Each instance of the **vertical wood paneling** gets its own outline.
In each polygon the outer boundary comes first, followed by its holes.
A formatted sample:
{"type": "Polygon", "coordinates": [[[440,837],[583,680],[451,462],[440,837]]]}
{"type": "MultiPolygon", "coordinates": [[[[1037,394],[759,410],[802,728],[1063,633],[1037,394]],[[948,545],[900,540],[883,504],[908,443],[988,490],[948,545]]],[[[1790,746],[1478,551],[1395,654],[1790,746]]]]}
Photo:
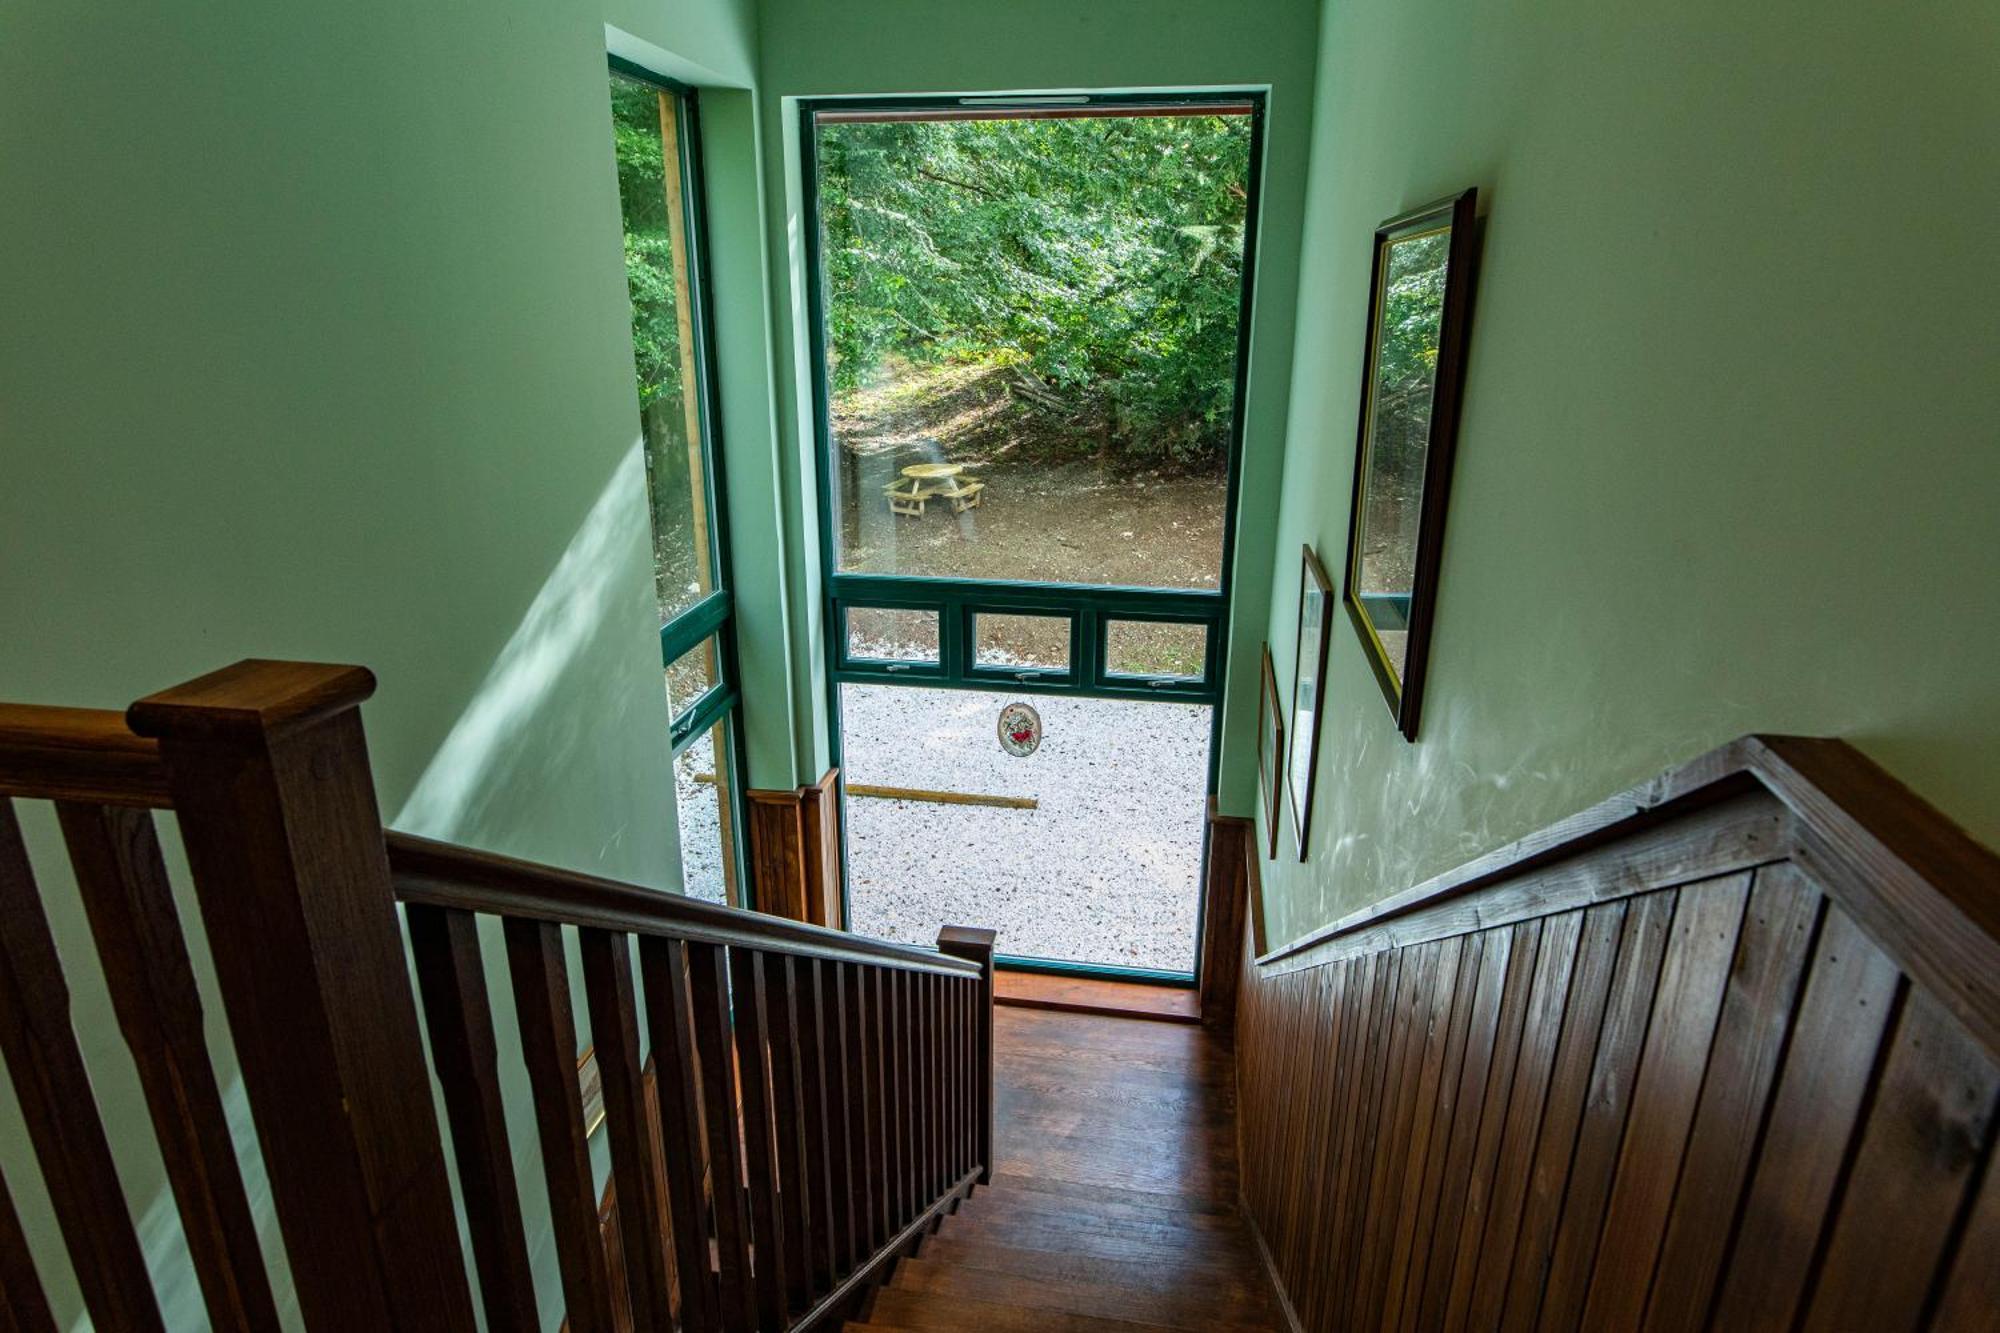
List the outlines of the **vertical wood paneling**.
{"type": "Polygon", "coordinates": [[[1546,1099],[1532,1144],[1520,1144],[1519,1150],[1532,1155],[1520,1217],[1509,1243],[1488,1237],[1474,1303],[1476,1311],[1497,1302],[1498,1316],[1489,1327],[1516,1329],[1531,1327],[1537,1313],[1564,1198],[1590,1076],[1626,921],[1627,903],[1617,900],[1587,911],[1576,967],[1564,1005],[1562,1027],[1546,1099]]]}
{"type": "Polygon", "coordinates": [[[1639,1323],[1653,1266],[1666,1221],[1731,970],[1747,901],[1750,877],[1746,875],[1683,889],[1657,993],[1584,1315],[1587,1326],[1629,1328],[1639,1323]]]}
{"type": "Polygon", "coordinates": [[[1714,1311],[1722,1327],[1789,1327],[1806,1287],[1812,1261],[1870,1082],[1878,1049],[1901,986],[1901,973],[1843,911],[1829,906],[1817,943],[1755,1168],[1733,1241],[1733,1254],[1749,1259],[1732,1265],[1714,1311]]]}
{"type": "Polygon", "coordinates": [[[1490,1164],[1477,1175],[1468,1203],[1446,1321],[1447,1328],[1491,1329],[1498,1325],[1506,1261],[1511,1255],[1530,1158],[1534,1149],[1582,930],[1582,913],[1572,912],[1550,919],[1544,927],[1507,1100],[1492,1103],[1482,1131],[1481,1161],[1490,1164]]]}
{"type": "Polygon", "coordinates": [[[1367,947],[1284,973],[1244,965],[1237,1036],[1243,1197],[1291,1309],[1304,1329],[1857,1328],[1994,1328],[2000,1252],[2000,1192],[1992,1171],[2000,1066],[1947,1003],[1913,985],[1795,863],[1774,863],[1579,905],[1522,893],[1439,909],[1463,927],[1367,947]]]}
{"type": "Polygon", "coordinates": [[[1959,1023],[1929,994],[1914,991],[1901,1016],[1855,1158],[1850,1170],[1804,1326],[1808,1330],[1866,1329],[1879,1333],[1915,1327],[1969,1189],[1976,1181],[1988,1144],[2000,1071],[1959,1023]]]}
{"type": "Polygon", "coordinates": [[[1694,1330],[1705,1320],[1745,1177],[1819,913],[1820,898],[1789,865],[1760,870],[1752,892],[1685,1159],[1654,1278],[1646,1320],[1647,1329],[1694,1330]]]}

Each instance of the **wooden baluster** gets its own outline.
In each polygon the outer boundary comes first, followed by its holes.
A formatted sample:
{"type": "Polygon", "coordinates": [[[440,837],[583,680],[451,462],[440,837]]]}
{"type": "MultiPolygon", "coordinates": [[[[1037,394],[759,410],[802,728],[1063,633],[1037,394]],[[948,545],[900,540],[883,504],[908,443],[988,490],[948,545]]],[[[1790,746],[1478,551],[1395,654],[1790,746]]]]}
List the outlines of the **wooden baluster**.
{"type": "Polygon", "coordinates": [[[864,970],[869,1016],[867,1028],[870,1052],[871,1123],[870,1130],[876,1186],[878,1193],[878,1245],[885,1243],[898,1229],[892,1190],[889,1096],[887,1069],[887,969],[871,966],[864,970]]]}
{"type": "Polygon", "coordinates": [[[373,690],[373,676],[358,667],[247,661],[135,703],[126,714],[133,732],[157,738],[235,1048],[252,1109],[304,1322],[309,1328],[455,1332],[476,1326],[405,952],[358,706],[373,690]]]}
{"type": "Polygon", "coordinates": [[[940,932],[937,945],[940,951],[975,963],[982,971],[972,990],[972,1126],[974,1159],[981,1171],[979,1183],[990,1185],[994,1169],[994,1044],[995,932],[989,929],[946,925],[940,932]]]}
{"type": "Polygon", "coordinates": [[[822,1060],[825,1071],[828,1157],[833,1194],[835,1260],[838,1272],[844,1276],[860,1262],[861,1252],[851,1135],[849,1129],[849,1084],[853,1075],[846,1041],[845,992],[840,983],[839,964],[829,961],[818,961],[822,1060]]]}
{"type": "Polygon", "coordinates": [[[821,1291],[832,1290],[844,1266],[845,1242],[840,1223],[845,1207],[834,1165],[832,1117],[824,1012],[826,998],[819,959],[795,959],[796,1038],[805,1079],[806,1141],[812,1180],[812,1256],[815,1285],[821,1291]]]}
{"type": "Polygon", "coordinates": [[[699,1061],[710,1170],[711,1200],[715,1220],[722,1327],[731,1333],[755,1327],[751,1282],[749,1219],[746,1214],[744,1164],[739,1135],[735,1045],[731,1019],[726,950],[723,946],[692,942],[686,945],[689,984],[692,995],[696,1053],[699,1061]]]}
{"type": "Polygon", "coordinates": [[[571,1333],[612,1333],[613,1321],[609,1282],[577,1074],[577,1040],[560,925],[521,917],[505,920],[506,947],[513,980],[524,1060],[528,1072],[539,1135],[559,1269],[571,1333]]]}
{"type": "Polygon", "coordinates": [[[634,1326],[639,1329],[667,1328],[672,1322],[672,1286],[664,1225],[666,1205],[654,1167],[654,1128],[646,1100],[629,936],[625,932],[579,929],[579,937],[594,1055],[602,1088],[616,1202],[617,1225],[634,1326]]]}
{"type": "Polygon", "coordinates": [[[117,1020],[139,1077],[213,1328],[275,1331],[279,1320],[203,1031],[202,1007],[150,811],[58,802],[57,810],[117,1020]]]}
{"type": "Polygon", "coordinates": [[[908,1224],[915,1214],[909,1168],[911,1143],[909,1038],[907,990],[908,971],[900,967],[884,972],[889,994],[887,1041],[889,1091],[886,1102],[891,1116],[889,1167],[892,1178],[892,1195],[895,1203],[894,1218],[897,1229],[908,1224]]]}
{"type": "Polygon", "coordinates": [[[497,1049],[476,918],[469,912],[414,905],[406,910],[411,946],[418,974],[434,1069],[443,1091],[488,1329],[496,1333],[534,1333],[540,1326],[498,1070],[497,1049]]]}
{"type": "Polygon", "coordinates": [[[57,1328],[9,1191],[0,1179],[0,1328],[7,1333],[57,1333],[57,1328]]]}
{"type": "Polygon", "coordinates": [[[679,1284],[682,1329],[700,1333],[720,1327],[719,1298],[709,1247],[702,1173],[706,1155],[692,1006],[684,945],[674,940],[644,935],[640,940],[640,959],[650,1038],[654,1054],[675,1273],[679,1284]]]}
{"type": "Polygon", "coordinates": [[[68,988],[10,800],[0,799],[0,1045],[85,1304],[96,1326],[120,1330],[165,1330],[116,1171],[71,1022],[68,988]]]}
{"type": "Polygon", "coordinates": [[[837,964],[842,996],[847,1094],[847,1128],[856,1217],[856,1264],[866,1260],[877,1246],[879,1193],[875,1179],[871,1124],[869,1048],[866,1038],[867,1015],[860,964],[850,963],[837,964]]]}
{"type": "Polygon", "coordinates": [[[954,1183],[964,1175],[971,1165],[968,1128],[970,1124],[968,1063],[967,1054],[970,1045],[968,1027],[970,1010],[967,981],[954,977],[949,983],[952,1000],[952,1018],[950,1056],[953,1080],[953,1104],[952,1161],[948,1176],[954,1183]]]}
{"type": "Polygon", "coordinates": [[[917,993],[919,1084],[918,1120],[919,1124],[918,1187],[920,1207],[927,1207],[937,1196],[935,1167],[938,1083],[935,1055],[935,1020],[933,974],[919,971],[914,977],[917,993]]]}
{"type": "Polygon", "coordinates": [[[730,953],[731,988],[735,999],[736,1030],[752,1231],[752,1256],[758,1326],[768,1331],[784,1328],[788,1294],[785,1259],[778,1153],[776,1082],[771,1039],[771,994],[766,975],[782,966],[782,960],[740,947],[730,953]]]}
{"type": "Polygon", "coordinates": [[[776,1122],[787,1304],[795,1312],[809,1305],[816,1291],[813,1273],[813,1229],[815,1220],[816,1168],[824,1165],[809,1154],[805,1078],[797,1038],[797,961],[787,954],[769,957],[764,974],[767,994],[774,1116],[776,1122]]]}

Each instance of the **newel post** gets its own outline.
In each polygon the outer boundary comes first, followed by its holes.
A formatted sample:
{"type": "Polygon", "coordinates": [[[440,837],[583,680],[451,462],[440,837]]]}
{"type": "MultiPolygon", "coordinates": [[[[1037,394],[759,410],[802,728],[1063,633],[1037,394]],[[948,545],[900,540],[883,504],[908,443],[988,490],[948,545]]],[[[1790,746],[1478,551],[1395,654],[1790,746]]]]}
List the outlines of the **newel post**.
{"type": "Polygon", "coordinates": [[[363,668],[251,660],[141,700],[127,712],[132,731],[158,740],[305,1322],[314,1330],[472,1330],[474,1322],[358,707],[373,692],[374,678],[363,668]]]}
{"type": "Polygon", "coordinates": [[[940,931],[936,945],[940,952],[971,961],[980,967],[975,1027],[974,1134],[981,1170],[979,1184],[991,1184],[994,1166],[994,1064],[995,932],[990,929],[946,925],[940,931]]]}

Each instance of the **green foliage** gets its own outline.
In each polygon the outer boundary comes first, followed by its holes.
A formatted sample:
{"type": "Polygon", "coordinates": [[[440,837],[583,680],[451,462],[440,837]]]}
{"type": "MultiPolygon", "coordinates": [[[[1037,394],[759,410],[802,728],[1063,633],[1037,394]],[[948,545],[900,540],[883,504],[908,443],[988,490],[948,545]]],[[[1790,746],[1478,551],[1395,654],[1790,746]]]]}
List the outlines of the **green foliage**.
{"type": "Polygon", "coordinates": [[[1218,115],[840,124],[821,129],[819,185],[835,391],[862,385],[891,355],[919,362],[950,357],[989,359],[1013,366],[1026,400],[1071,422],[1070,439],[1188,463],[1217,461],[1226,453],[1232,412],[1248,182],[1248,118],[1218,115]]]}
{"type": "Polygon", "coordinates": [[[625,265],[632,308],[634,353],[640,403],[646,409],[658,402],[677,403],[681,397],[680,352],[672,246],[665,183],[666,158],[658,91],[635,81],[614,76],[611,83],[617,169],[624,226],[625,265]]]}

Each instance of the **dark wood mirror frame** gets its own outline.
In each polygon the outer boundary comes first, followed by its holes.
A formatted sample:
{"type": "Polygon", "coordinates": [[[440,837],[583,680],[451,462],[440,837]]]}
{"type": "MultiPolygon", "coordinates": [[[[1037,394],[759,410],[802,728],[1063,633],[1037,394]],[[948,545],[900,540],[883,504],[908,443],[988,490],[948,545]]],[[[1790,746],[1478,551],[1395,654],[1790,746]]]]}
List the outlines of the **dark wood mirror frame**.
{"type": "Polygon", "coordinates": [[[1400,732],[1406,740],[1415,741],[1437,590],[1445,513],[1463,380],[1475,244],[1476,188],[1384,221],[1374,234],[1351,508],[1342,598],[1400,732]],[[1385,250],[1399,239],[1449,226],[1444,293],[1407,622],[1404,669],[1399,682],[1362,600],[1357,574],[1369,453],[1373,382],[1377,368],[1385,250]]]}

